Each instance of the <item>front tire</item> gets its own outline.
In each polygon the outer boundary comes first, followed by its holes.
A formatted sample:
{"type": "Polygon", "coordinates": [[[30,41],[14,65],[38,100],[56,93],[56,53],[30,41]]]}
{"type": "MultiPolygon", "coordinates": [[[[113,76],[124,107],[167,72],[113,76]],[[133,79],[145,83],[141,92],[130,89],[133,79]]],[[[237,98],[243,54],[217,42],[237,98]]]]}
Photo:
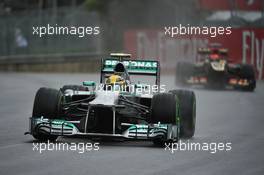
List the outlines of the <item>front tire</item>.
{"type": "MultiPolygon", "coordinates": [[[[33,119],[36,118],[44,117],[49,119],[53,119],[59,116],[60,110],[60,104],[62,96],[60,91],[56,90],[57,89],[44,88],[40,88],[37,92],[35,97],[32,116],[33,119]]],[[[39,132],[35,127],[32,134],[35,139],[42,141],[48,141],[46,140],[54,141],[56,140],[58,136],[51,135],[44,133],[39,132]]]]}
{"type": "MultiPolygon", "coordinates": [[[[154,123],[169,124],[176,124],[177,122],[177,100],[173,94],[169,93],[162,93],[158,94],[155,94],[152,99],[151,108],[151,122],[154,123]]],[[[155,138],[153,141],[154,145],[160,146],[164,145],[165,142],[167,142],[169,141],[165,139],[167,138],[155,138]]]]}

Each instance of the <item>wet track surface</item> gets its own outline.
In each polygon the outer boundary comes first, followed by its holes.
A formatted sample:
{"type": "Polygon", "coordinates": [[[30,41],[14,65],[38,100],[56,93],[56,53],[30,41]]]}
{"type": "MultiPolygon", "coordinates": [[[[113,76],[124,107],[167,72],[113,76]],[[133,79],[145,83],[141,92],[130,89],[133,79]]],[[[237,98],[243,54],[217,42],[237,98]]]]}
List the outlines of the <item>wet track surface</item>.
{"type": "MultiPolygon", "coordinates": [[[[68,175],[77,174],[100,175],[105,174],[109,175],[124,174],[166,174],[207,175],[239,174],[241,175],[264,174],[264,152],[263,148],[264,144],[264,83],[259,83],[255,92],[253,93],[231,91],[195,90],[197,101],[197,125],[195,137],[190,141],[195,142],[205,142],[209,143],[232,142],[232,151],[219,151],[213,154],[208,151],[177,151],[172,154],[170,151],[160,148],[153,147],[151,142],[130,141],[126,142],[101,142],[99,151],[92,151],[81,154],[76,151],[45,151],[41,154],[33,149],[32,143],[33,139],[30,135],[24,136],[23,133],[28,129],[28,118],[31,114],[35,92],[42,86],[58,88],[65,84],[78,84],[84,80],[98,80],[100,76],[83,74],[13,74],[0,73],[0,135],[0,174],[61,174],[68,175]]],[[[162,77],[162,83],[166,84],[167,89],[174,89],[174,77],[170,76],[162,77]]],[[[70,139],[60,138],[60,142],[91,142],[90,140],[84,139],[70,139]]]]}

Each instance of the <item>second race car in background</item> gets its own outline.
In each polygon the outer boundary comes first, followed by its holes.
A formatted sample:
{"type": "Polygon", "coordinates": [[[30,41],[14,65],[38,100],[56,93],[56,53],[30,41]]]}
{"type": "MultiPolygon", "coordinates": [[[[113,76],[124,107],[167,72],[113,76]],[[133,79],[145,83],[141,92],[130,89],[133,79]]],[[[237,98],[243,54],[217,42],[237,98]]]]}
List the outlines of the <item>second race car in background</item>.
{"type": "Polygon", "coordinates": [[[235,89],[247,91],[254,91],[256,84],[255,73],[254,69],[252,65],[237,63],[232,63],[228,56],[228,51],[226,48],[222,48],[220,44],[211,44],[209,48],[200,48],[198,51],[198,55],[197,62],[193,64],[189,62],[178,62],[176,68],[176,84],[181,86],[194,85],[203,85],[204,87],[211,88],[223,89],[227,87],[231,87],[235,89]]]}

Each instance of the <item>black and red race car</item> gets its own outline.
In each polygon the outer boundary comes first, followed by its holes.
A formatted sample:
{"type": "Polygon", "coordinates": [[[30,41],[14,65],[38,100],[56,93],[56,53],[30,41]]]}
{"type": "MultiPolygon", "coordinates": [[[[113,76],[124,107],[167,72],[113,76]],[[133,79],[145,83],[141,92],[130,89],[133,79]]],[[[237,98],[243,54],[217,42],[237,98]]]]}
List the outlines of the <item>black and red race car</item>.
{"type": "Polygon", "coordinates": [[[206,48],[202,48],[198,49],[198,57],[196,63],[184,62],[181,61],[177,63],[176,68],[176,84],[180,86],[195,85],[202,85],[208,88],[221,89],[230,87],[234,89],[242,90],[247,91],[254,91],[256,86],[255,71],[252,65],[238,63],[234,63],[229,59],[228,54],[228,49],[224,48],[219,44],[212,44],[206,48]]]}

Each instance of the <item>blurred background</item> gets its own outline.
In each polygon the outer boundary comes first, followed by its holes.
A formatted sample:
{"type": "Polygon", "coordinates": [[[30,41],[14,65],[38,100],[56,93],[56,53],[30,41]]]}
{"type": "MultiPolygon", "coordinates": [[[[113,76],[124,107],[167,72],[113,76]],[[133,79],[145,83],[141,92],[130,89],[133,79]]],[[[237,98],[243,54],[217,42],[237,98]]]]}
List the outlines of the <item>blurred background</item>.
{"type": "Polygon", "coordinates": [[[255,65],[259,80],[263,78],[264,36],[264,0],[197,0],[120,0],[0,0],[0,71],[7,71],[82,72],[90,72],[99,71],[100,58],[107,56],[111,52],[127,52],[132,53],[133,57],[139,58],[156,59],[160,60],[163,72],[174,73],[176,62],[180,60],[195,61],[198,48],[207,46],[211,42],[217,42],[222,43],[224,47],[228,48],[230,53],[230,57],[237,62],[249,63],[255,65]],[[178,24],[196,26],[232,26],[232,34],[228,36],[221,35],[214,38],[190,35],[172,38],[164,36],[164,26],[178,26],[178,24]],[[33,34],[32,26],[48,26],[46,24],[62,26],[100,26],[100,35],[88,35],[82,38],[77,36],[63,35],[53,35],[40,37],[33,34]]]}

